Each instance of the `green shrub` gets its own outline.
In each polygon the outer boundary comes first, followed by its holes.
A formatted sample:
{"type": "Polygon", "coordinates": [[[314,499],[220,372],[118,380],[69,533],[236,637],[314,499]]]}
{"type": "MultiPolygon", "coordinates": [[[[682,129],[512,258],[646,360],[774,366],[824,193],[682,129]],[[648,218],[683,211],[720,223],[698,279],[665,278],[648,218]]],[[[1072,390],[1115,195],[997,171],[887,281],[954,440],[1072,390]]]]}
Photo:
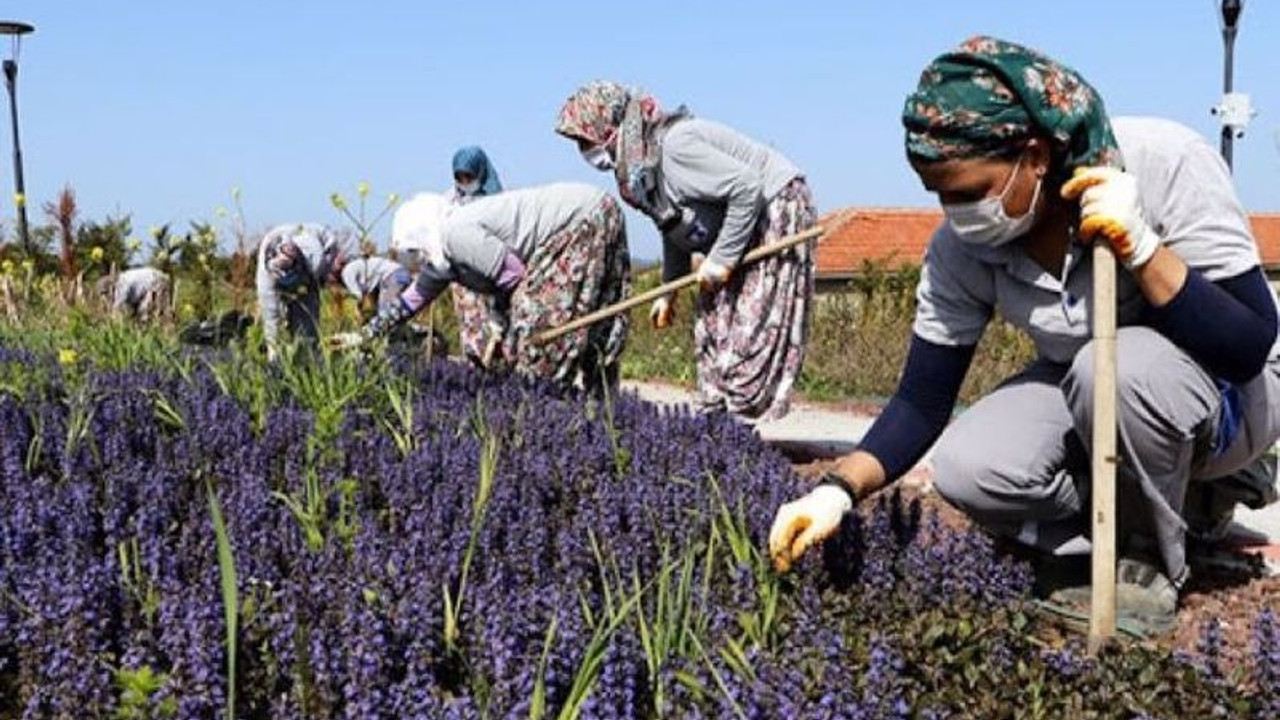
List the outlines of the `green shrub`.
{"type": "MultiPolygon", "coordinates": [[[[921,271],[917,265],[889,271],[883,264],[868,263],[843,291],[815,295],[810,337],[798,390],[807,399],[824,401],[854,398],[883,399],[895,392],[910,340],[915,309],[915,289],[921,271]]],[[[624,379],[657,380],[692,386],[695,380],[692,332],[693,291],[685,291],[679,298],[675,323],[669,330],[655,331],[649,324],[647,305],[633,309],[631,333],[622,366],[624,379]]],[[[980,342],[960,396],[961,403],[973,402],[1034,358],[1034,347],[1026,335],[1002,320],[992,321],[980,342]]],[[[648,268],[637,271],[633,289],[637,294],[658,285],[660,270],[648,268]]]]}

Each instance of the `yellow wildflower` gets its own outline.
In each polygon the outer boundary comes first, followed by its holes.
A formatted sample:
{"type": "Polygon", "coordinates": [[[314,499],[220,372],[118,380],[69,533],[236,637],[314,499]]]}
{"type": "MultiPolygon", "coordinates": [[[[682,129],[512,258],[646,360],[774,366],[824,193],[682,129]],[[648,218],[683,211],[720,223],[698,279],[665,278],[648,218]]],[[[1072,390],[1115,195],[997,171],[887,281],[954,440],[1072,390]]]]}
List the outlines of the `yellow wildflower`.
{"type": "Polygon", "coordinates": [[[362,181],[357,184],[357,192],[359,197],[363,198],[367,197],[370,191],[370,185],[366,182],[362,181]]]}
{"type": "Polygon", "coordinates": [[[72,365],[76,363],[78,358],[77,352],[73,349],[65,348],[59,351],[58,359],[60,364],[64,366],[72,365]]]}
{"type": "Polygon", "coordinates": [[[90,252],[90,257],[91,261],[96,263],[102,261],[104,257],[104,252],[103,248],[99,246],[94,246],[90,252]]]}
{"type": "Polygon", "coordinates": [[[388,205],[392,206],[397,204],[400,198],[397,193],[391,193],[388,197],[388,205]]]}
{"type": "Polygon", "coordinates": [[[330,199],[331,204],[338,210],[343,210],[347,207],[345,199],[339,194],[335,192],[331,194],[330,199]]]}

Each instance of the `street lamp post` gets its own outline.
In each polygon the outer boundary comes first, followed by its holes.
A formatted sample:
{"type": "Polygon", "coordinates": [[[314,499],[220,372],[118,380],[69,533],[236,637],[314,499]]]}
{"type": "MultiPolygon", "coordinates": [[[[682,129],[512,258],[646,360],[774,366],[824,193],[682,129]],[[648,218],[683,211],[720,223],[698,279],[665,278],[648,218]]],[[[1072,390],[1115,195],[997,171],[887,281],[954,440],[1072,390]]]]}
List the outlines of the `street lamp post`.
{"type": "Polygon", "coordinates": [[[1224,71],[1223,78],[1224,92],[1221,103],[1213,109],[1213,113],[1218,116],[1222,124],[1221,139],[1221,153],[1229,168],[1233,165],[1233,139],[1242,138],[1250,118],[1255,114],[1252,108],[1248,94],[1233,92],[1233,54],[1239,19],[1243,9],[1244,0],[1222,0],[1220,21],[1224,45],[1224,71]]]}
{"type": "Polygon", "coordinates": [[[21,151],[20,145],[16,90],[19,54],[22,36],[33,31],[34,27],[29,24],[18,22],[0,21],[0,35],[9,35],[12,39],[11,57],[3,61],[3,67],[9,99],[12,129],[15,185],[15,201],[19,235],[25,255],[30,256],[31,249],[26,210],[26,202],[21,151]]]}

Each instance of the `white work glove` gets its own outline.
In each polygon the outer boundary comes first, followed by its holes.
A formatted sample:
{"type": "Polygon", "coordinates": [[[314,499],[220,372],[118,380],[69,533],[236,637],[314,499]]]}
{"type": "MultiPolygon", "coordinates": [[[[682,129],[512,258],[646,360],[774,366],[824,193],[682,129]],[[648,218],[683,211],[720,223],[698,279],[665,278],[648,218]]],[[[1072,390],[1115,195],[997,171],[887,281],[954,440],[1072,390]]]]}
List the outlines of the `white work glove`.
{"type": "Polygon", "coordinates": [[[672,295],[667,295],[659,298],[652,303],[649,314],[651,325],[656,329],[665,329],[671,325],[674,319],[675,313],[675,297],[672,295]]]}
{"type": "Polygon", "coordinates": [[[365,338],[361,333],[355,332],[343,332],[332,335],[328,338],[325,344],[331,349],[337,351],[348,351],[360,347],[364,342],[365,338]]]}
{"type": "Polygon", "coordinates": [[[844,515],[853,510],[852,493],[830,484],[823,484],[814,488],[802,498],[782,505],[776,514],[769,537],[770,554],[777,572],[787,572],[791,566],[809,547],[833,535],[839,528],[844,515]]]}
{"type": "Polygon", "coordinates": [[[1078,168],[1073,177],[1062,186],[1061,195],[1066,200],[1080,200],[1081,216],[1079,239],[1089,243],[1099,236],[1109,241],[1118,259],[1130,270],[1139,268],[1152,258],[1161,241],[1144,220],[1135,177],[1119,169],[1110,167],[1078,168]]]}
{"type": "Polygon", "coordinates": [[[698,280],[701,290],[709,292],[718,289],[728,281],[731,270],[710,258],[705,258],[699,265],[697,273],[698,280]]]}

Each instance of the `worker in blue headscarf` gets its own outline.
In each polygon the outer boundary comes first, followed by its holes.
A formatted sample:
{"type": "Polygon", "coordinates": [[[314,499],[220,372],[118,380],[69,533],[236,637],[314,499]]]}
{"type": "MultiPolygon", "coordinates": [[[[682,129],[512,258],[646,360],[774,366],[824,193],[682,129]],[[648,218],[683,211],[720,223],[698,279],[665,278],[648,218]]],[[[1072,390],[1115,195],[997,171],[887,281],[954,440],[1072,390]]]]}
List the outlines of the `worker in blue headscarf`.
{"type": "MultiPolygon", "coordinates": [[[[489,324],[489,319],[494,316],[493,297],[475,292],[459,283],[454,283],[451,290],[454,313],[459,325],[459,339],[464,356],[479,362],[494,338],[495,328],[489,324]]],[[[460,148],[455,153],[452,160],[454,184],[446,194],[446,200],[450,206],[461,206],[481,197],[496,195],[502,192],[503,188],[497,173],[483,149],[474,145],[460,148]]]]}
{"type": "Polygon", "coordinates": [[[498,194],[503,189],[498,174],[483,149],[478,146],[466,146],[456,151],[452,160],[452,169],[454,180],[454,185],[449,194],[451,204],[463,204],[476,197],[498,194]]]}

